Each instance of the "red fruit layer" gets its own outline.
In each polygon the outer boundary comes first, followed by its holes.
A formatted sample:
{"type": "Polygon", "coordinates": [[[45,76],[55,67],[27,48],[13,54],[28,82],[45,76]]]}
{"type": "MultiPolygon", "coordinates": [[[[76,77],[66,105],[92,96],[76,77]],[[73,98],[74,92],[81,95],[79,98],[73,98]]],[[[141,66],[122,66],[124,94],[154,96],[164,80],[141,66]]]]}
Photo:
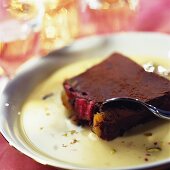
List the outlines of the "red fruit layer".
{"type": "Polygon", "coordinates": [[[81,120],[90,121],[92,121],[93,115],[93,111],[95,108],[95,104],[97,104],[93,101],[83,98],[82,99],[82,94],[73,90],[71,86],[69,85],[67,81],[65,81],[64,86],[66,94],[67,94],[68,100],[72,107],[75,112],[76,114],[77,112],[77,118],[81,120]]]}

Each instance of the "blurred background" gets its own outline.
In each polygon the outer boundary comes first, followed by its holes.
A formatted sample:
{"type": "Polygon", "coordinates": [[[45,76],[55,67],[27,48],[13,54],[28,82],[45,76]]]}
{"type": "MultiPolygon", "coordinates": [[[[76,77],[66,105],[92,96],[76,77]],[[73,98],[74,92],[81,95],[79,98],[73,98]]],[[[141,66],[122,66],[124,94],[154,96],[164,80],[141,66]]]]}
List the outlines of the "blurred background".
{"type": "Polygon", "coordinates": [[[45,14],[43,25],[44,28],[42,34],[42,47],[46,52],[51,48],[58,48],[72,41],[76,38],[97,34],[102,34],[109,33],[126,30],[128,29],[129,22],[133,20],[135,9],[138,2],[133,0],[127,1],[129,0],[69,0],[65,1],[59,0],[50,0],[51,4],[48,0],[44,0],[46,13],[45,14]]]}
{"type": "Polygon", "coordinates": [[[0,75],[6,75],[10,76],[15,74],[15,70],[25,61],[32,57],[39,56],[43,56],[55,49],[58,49],[69,44],[76,39],[87,36],[99,34],[107,34],[124,31],[155,31],[169,33],[170,31],[170,0],[38,0],[0,0],[0,75]]]}
{"type": "Polygon", "coordinates": [[[87,36],[97,34],[105,34],[123,31],[157,31],[169,33],[170,31],[170,1],[168,0],[104,0],[66,0],[68,1],[60,0],[43,0],[45,7],[45,14],[43,24],[43,28],[41,36],[42,50],[46,52],[54,48],[59,48],[74,40],[75,38],[79,38],[83,36],[87,36]]]}

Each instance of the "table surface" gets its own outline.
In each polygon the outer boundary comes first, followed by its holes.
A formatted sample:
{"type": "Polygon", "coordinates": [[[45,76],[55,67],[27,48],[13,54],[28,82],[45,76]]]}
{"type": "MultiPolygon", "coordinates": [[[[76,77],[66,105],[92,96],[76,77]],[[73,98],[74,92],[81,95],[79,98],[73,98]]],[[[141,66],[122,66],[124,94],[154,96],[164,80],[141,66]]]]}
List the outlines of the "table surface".
{"type": "Polygon", "coordinates": [[[2,135],[0,135],[0,169],[3,170],[60,170],[58,169],[53,167],[47,166],[42,165],[36,162],[30,158],[21,153],[14,148],[10,146],[9,146],[8,142],[4,139],[2,135]]]}

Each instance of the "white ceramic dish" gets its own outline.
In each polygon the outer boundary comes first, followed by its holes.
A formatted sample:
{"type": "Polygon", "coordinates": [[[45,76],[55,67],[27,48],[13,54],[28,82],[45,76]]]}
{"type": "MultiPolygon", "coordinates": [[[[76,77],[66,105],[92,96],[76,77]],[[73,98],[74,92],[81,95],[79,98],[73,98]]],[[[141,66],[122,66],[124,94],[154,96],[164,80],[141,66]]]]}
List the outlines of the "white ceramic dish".
{"type": "MultiPolygon", "coordinates": [[[[170,36],[164,34],[152,33],[121,33],[105,36],[96,36],[78,40],[69,46],[54,52],[43,58],[35,59],[30,61],[24,65],[18,74],[13,80],[9,82],[0,98],[1,103],[0,104],[0,128],[1,132],[8,142],[17,149],[40,163],[67,169],[87,170],[95,168],[87,165],[76,164],[66,160],[57,158],[53,151],[50,150],[50,144],[52,144],[52,138],[49,137],[49,133],[53,132],[55,128],[48,129],[41,137],[36,130],[37,125],[34,121],[34,115],[29,116],[28,114],[21,119],[20,112],[24,102],[35,87],[57,70],[58,70],[68,64],[84,59],[91,58],[95,56],[102,57],[107,56],[115,51],[120,52],[129,56],[160,56],[162,60],[170,59],[170,36]]],[[[160,161],[153,162],[141,165],[118,167],[107,167],[109,168],[98,167],[95,169],[111,169],[115,170],[117,169],[122,170],[145,169],[157,167],[170,163],[170,152],[169,157],[160,161]]],[[[46,124],[51,123],[48,120],[46,124]]],[[[35,120],[39,118],[35,116],[35,120]]],[[[54,132],[53,136],[58,132],[54,132]]],[[[40,117],[40,124],[42,123],[40,117]]]]}

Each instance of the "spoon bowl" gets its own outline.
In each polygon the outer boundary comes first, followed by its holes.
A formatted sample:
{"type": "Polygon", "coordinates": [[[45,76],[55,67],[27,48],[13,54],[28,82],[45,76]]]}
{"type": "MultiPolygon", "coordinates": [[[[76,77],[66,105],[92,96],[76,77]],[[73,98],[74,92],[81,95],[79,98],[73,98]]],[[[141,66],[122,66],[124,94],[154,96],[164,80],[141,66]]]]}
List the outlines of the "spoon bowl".
{"type": "Polygon", "coordinates": [[[116,97],[118,98],[113,98],[109,99],[102,103],[101,110],[102,111],[104,111],[107,107],[109,105],[114,105],[115,107],[116,103],[118,107],[119,106],[121,102],[121,105],[127,105],[125,104],[132,105],[133,105],[145,107],[145,108],[156,116],[160,118],[161,118],[165,119],[170,120],[170,111],[163,110],[156,107],[152,105],[141,101],[137,99],[126,97],[116,97]]]}

